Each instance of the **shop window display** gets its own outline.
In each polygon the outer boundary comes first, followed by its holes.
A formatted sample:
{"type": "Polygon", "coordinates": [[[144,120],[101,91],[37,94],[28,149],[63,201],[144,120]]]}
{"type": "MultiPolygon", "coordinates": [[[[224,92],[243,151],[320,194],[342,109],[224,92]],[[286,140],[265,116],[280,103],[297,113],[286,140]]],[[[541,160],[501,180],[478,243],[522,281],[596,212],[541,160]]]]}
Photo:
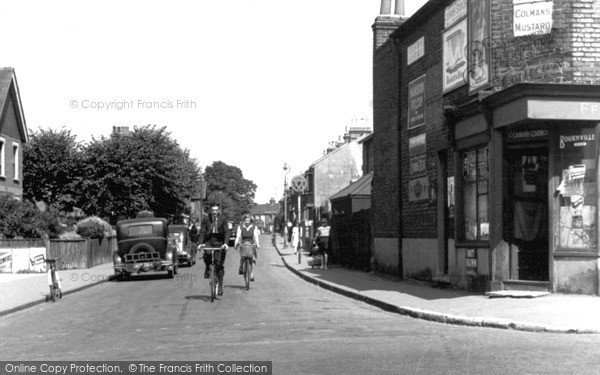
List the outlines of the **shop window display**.
{"type": "Polygon", "coordinates": [[[464,240],[473,241],[484,241],[489,239],[488,203],[489,189],[488,185],[489,177],[489,151],[488,147],[483,147],[467,151],[462,153],[463,200],[463,231],[462,235],[464,240]]]}
{"type": "Polygon", "coordinates": [[[557,189],[560,203],[559,208],[558,228],[556,237],[557,247],[565,249],[592,250],[597,249],[597,206],[598,202],[596,177],[597,173],[596,135],[594,128],[583,128],[583,129],[561,133],[559,137],[559,163],[561,182],[557,189]]]}

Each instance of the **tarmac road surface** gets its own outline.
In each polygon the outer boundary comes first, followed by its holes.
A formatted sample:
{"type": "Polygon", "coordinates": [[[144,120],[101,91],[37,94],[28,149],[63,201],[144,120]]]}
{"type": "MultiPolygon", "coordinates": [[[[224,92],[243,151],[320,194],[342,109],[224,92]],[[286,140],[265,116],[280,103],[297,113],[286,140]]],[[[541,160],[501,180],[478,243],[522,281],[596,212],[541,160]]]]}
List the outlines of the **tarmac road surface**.
{"type": "Polygon", "coordinates": [[[537,333],[449,325],[415,319],[383,311],[367,304],[330,292],[304,281],[285,268],[281,259],[269,243],[260,253],[256,279],[249,292],[245,290],[243,277],[237,274],[239,258],[232,248],[227,255],[224,295],[210,303],[208,282],[203,277],[203,261],[191,268],[182,267],[175,279],[169,279],[162,274],[137,276],[128,281],[111,281],[73,294],[56,303],[41,304],[0,318],[0,360],[120,360],[273,361],[273,374],[511,374],[566,373],[591,374],[600,372],[598,353],[600,335],[580,335],[537,333]]]}

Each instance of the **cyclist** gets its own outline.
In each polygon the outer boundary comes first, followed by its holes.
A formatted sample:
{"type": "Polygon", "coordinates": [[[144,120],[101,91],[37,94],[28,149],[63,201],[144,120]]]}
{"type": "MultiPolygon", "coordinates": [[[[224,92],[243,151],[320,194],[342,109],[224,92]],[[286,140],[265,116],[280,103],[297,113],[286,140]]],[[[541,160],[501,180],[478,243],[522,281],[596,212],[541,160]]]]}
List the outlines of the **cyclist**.
{"type": "MultiPolygon", "coordinates": [[[[202,221],[202,227],[200,231],[202,235],[202,242],[206,247],[210,247],[214,248],[219,247],[223,250],[221,252],[215,253],[220,259],[215,259],[217,266],[216,270],[219,283],[218,295],[223,295],[224,264],[226,257],[226,251],[228,248],[227,242],[229,238],[229,229],[228,222],[225,217],[222,216],[220,210],[221,208],[219,204],[212,204],[210,214],[208,218],[202,221]]],[[[212,255],[205,252],[204,255],[204,260],[206,267],[204,278],[209,278],[209,267],[212,261],[212,255]]]]}
{"type": "Polygon", "coordinates": [[[240,254],[240,263],[239,274],[243,274],[243,255],[248,252],[243,251],[245,246],[252,247],[253,261],[250,265],[251,277],[251,281],[254,281],[253,264],[256,264],[257,255],[257,251],[259,247],[259,229],[252,222],[250,215],[247,214],[243,216],[243,223],[238,227],[234,246],[237,248],[242,247],[240,254]]]}

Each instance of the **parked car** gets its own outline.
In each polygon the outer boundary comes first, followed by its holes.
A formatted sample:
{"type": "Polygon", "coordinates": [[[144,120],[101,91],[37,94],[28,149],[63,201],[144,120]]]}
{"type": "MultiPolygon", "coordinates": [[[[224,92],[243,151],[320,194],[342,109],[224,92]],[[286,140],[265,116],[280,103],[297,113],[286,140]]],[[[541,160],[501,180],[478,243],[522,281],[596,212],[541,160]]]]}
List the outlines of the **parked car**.
{"type": "Polygon", "coordinates": [[[189,234],[189,229],[188,225],[178,224],[171,224],[168,226],[169,236],[169,240],[176,246],[177,260],[179,265],[185,264],[191,267],[196,263],[197,247],[193,244],[191,242],[189,234]]]}
{"type": "Polygon", "coordinates": [[[115,275],[128,277],[133,274],[154,271],[166,271],[169,277],[173,277],[178,272],[177,255],[176,245],[169,241],[168,236],[168,228],[166,219],[150,217],[152,218],[139,218],[119,221],[116,226],[117,236],[117,243],[118,249],[113,252],[113,259],[115,275]]]}

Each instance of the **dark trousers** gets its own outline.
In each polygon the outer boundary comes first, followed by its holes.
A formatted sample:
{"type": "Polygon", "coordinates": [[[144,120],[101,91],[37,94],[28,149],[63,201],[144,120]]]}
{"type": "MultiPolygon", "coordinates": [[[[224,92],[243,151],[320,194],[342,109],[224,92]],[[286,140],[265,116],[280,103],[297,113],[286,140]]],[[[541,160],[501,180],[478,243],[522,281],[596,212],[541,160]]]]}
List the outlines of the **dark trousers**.
{"type": "MultiPolygon", "coordinates": [[[[224,269],[224,265],[227,253],[226,250],[214,251],[215,257],[216,271],[217,277],[221,285],[223,285],[224,269]]],[[[209,267],[212,262],[212,254],[204,252],[204,260],[206,267],[207,272],[209,267]]],[[[206,245],[212,247],[217,247],[219,246],[206,245]]]]}

